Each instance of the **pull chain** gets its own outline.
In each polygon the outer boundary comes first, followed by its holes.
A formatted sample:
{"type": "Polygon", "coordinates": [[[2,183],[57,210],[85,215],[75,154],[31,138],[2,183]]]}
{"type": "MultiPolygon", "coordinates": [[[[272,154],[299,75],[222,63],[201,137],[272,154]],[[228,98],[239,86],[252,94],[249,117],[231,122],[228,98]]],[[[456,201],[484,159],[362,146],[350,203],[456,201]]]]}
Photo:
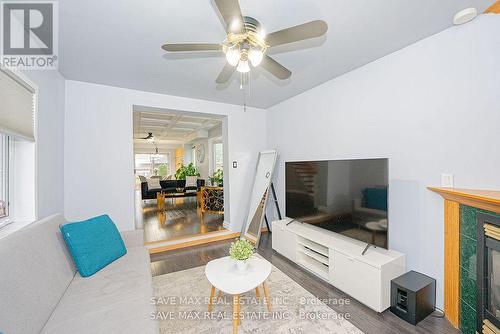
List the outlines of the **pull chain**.
{"type": "Polygon", "coordinates": [[[247,107],[246,109],[247,100],[246,89],[244,89],[243,94],[244,99],[243,103],[244,101],[243,106],[243,111],[246,112],[247,107]]]}
{"type": "Polygon", "coordinates": [[[240,73],[240,90],[243,90],[243,109],[245,113],[247,109],[247,97],[251,96],[250,95],[250,86],[249,73],[240,73]]]}

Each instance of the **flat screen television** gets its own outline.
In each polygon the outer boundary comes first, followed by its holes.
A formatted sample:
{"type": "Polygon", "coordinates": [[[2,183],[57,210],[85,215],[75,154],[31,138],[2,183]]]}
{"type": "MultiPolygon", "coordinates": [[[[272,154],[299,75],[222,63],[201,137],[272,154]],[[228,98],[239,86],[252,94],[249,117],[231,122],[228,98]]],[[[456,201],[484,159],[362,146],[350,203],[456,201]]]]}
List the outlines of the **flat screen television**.
{"type": "Polygon", "coordinates": [[[307,161],[287,162],[285,166],[286,173],[286,216],[300,222],[314,225],[375,246],[387,248],[388,232],[388,159],[358,159],[350,160],[307,161]]]}

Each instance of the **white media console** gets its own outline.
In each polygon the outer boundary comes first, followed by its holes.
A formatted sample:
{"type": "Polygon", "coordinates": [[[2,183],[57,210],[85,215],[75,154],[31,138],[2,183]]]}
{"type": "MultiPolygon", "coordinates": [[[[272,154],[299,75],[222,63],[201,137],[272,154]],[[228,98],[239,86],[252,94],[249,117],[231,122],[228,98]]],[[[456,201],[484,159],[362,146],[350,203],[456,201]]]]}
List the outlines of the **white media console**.
{"type": "Polygon", "coordinates": [[[391,280],[405,273],[406,269],[405,255],[395,251],[372,247],[362,256],[362,252],[367,244],[315,226],[294,221],[287,226],[291,219],[272,221],[272,245],[274,250],[294,262],[376,311],[381,312],[387,309],[390,305],[390,284],[391,280]]]}

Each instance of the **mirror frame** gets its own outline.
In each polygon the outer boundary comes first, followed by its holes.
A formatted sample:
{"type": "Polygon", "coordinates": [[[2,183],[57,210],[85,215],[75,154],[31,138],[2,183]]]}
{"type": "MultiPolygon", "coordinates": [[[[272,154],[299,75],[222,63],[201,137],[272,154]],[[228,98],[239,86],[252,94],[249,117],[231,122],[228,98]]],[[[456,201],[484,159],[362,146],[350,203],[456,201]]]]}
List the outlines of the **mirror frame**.
{"type": "Polygon", "coordinates": [[[259,197],[259,201],[262,201],[265,196],[261,218],[260,216],[259,221],[259,227],[258,232],[256,238],[251,233],[248,238],[246,237],[248,233],[247,232],[252,220],[249,216],[251,215],[250,210],[252,206],[252,201],[255,199],[251,198],[250,197],[247,209],[247,213],[240,234],[240,238],[243,238],[251,242],[256,248],[258,247],[262,230],[262,226],[266,212],[267,205],[270,189],[278,155],[278,151],[274,149],[272,150],[267,150],[259,152],[259,155],[254,174],[254,180],[251,191],[250,196],[251,197],[253,192],[258,175],[257,174],[261,160],[263,155],[268,154],[273,154],[274,156],[269,178],[268,179],[269,181],[266,189],[264,193],[259,197]]]}

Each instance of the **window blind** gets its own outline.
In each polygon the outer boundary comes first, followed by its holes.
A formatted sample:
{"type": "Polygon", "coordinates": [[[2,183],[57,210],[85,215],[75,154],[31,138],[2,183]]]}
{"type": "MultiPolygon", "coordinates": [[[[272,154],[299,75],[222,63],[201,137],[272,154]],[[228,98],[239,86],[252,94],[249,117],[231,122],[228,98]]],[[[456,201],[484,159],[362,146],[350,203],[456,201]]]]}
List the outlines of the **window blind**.
{"type": "Polygon", "coordinates": [[[32,89],[18,81],[14,75],[4,70],[0,70],[0,131],[10,135],[17,136],[24,139],[34,141],[34,93],[32,89]]]}

